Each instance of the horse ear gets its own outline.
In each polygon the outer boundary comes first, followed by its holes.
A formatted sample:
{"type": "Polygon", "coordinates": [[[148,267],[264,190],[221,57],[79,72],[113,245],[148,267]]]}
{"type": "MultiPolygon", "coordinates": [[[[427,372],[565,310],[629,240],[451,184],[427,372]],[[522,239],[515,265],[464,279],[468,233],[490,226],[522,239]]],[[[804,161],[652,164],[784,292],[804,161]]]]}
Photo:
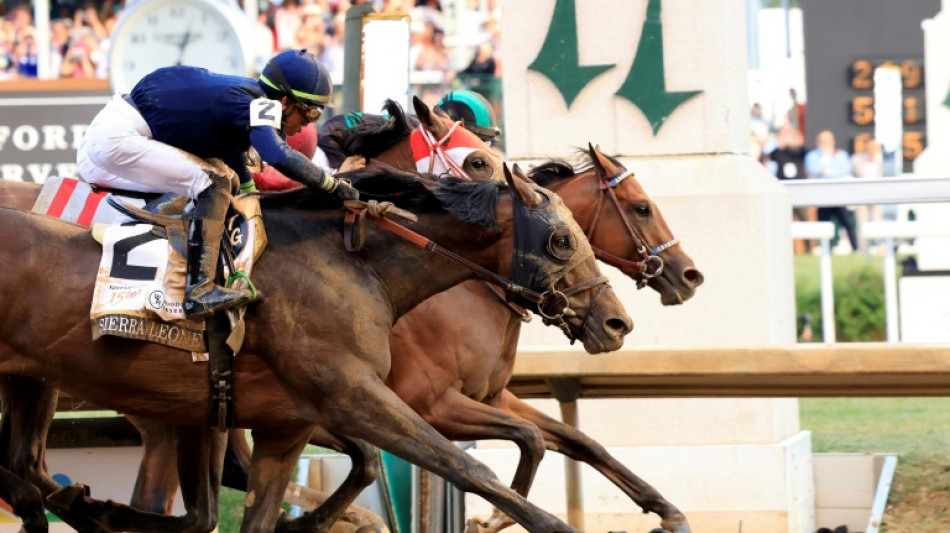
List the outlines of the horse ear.
{"type": "Polygon", "coordinates": [[[446,129],[444,124],[442,122],[424,102],[416,96],[413,96],[413,107],[418,118],[425,128],[428,129],[438,136],[441,133],[446,129]]]}
{"type": "Polygon", "coordinates": [[[504,170],[505,178],[513,192],[514,192],[525,206],[532,208],[537,208],[544,202],[544,198],[533,189],[531,182],[517,164],[514,165],[513,170],[509,169],[508,164],[504,163],[504,170]]]}
{"type": "Polygon", "coordinates": [[[598,171],[603,177],[610,173],[608,168],[613,166],[609,160],[604,156],[599,147],[595,147],[589,143],[589,152],[591,160],[598,171]]]}

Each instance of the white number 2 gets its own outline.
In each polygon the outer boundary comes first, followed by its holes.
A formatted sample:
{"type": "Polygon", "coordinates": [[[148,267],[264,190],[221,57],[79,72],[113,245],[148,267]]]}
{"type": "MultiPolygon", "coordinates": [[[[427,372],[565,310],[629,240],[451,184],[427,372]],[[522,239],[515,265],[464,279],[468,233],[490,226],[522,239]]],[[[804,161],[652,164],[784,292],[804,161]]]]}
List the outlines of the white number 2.
{"type": "Polygon", "coordinates": [[[260,98],[252,101],[250,105],[250,127],[263,126],[270,126],[280,130],[281,124],[281,117],[282,107],[280,102],[264,98],[260,98]]]}

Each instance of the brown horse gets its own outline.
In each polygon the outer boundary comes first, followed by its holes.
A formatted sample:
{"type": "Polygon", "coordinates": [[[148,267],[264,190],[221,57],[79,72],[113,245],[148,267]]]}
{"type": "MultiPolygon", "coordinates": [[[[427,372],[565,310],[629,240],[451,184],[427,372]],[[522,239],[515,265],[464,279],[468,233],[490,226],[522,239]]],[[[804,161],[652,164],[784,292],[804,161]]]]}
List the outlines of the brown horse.
{"type": "MultiPolygon", "coordinates": [[[[255,429],[255,449],[292,442],[296,452],[309,437],[314,421],[343,443],[364,439],[442,476],[462,488],[484,496],[532,531],[568,531],[572,530],[500,484],[490,472],[439,435],[383,385],[391,365],[387,337],[394,320],[426,298],[475,274],[450,265],[380,230],[368,231],[366,251],[349,256],[340,242],[338,211],[264,208],[264,217],[271,234],[270,249],[257,266],[257,281],[270,296],[251,310],[245,350],[236,360],[236,389],[247,391],[236,398],[237,425],[255,429]],[[312,309],[333,309],[333,313],[306,313],[312,309]]],[[[15,210],[0,209],[0,255],[11,267],[0,282],[0,295],[7,304],[0,313],[0,374],[34,378],[104,406],[132,414],[200,427],[208,415],[205,369],[174,358],[175,350],[112,338],[89,341],[86,304],[99,257],[97,247],[82,229],[15,210]],[[62,298],[61,286],[43,283],[43,277],[63,283],[86,297],[62,298]],[[34,298],[15,298],[29,286],[34,298]]],[[[393,198],[399,205],[420,210],[419,231],[454,248],[478,265],[518,276],[524,268],[509,269],[514,239],[513,218],[527,206],[535,220],[543,212],[554,235],[571,235],[550,239],[547,250],[568,264],[546,258],[545,251],[523,255],[543,264],[534,269],[531,290],[545,290],[556,277],[569,284],[601,277],[591,256],[585,259],[586,242],[557,197],[509,177],[515,196],[502,195],[496,208],[490,205],[498,185],[487,183],[425,182],[388,171],[378,188],[408,187],[393,198]],[[485,225],[497,212],[494,229],[485,225]]],[[[573,293],[569,306],[577,312],[566,317],[571,333],[580,337],[591,352],[616,349],[631,326],[611,290],[573,293]]],[[[212,476],[219,474],[206,458],[195,470],[212,476]]],[[[112,522],[108,526],[129,529],[138,525],[112,522]]],[[[380,177],[368,170],[353,176],[380,177]]],[[[372,189],[377,180],[359,180],[372,189]]],[[[254,528],[268,530],[266,523],[254,528]]]]}
{"type": "MultiPolygon", "coordinates": [[[[428,300],[398,323],[390,339],[395,367],[386,382],[437,429],[458,439],[509,438],[516,441],[524,454],[512,486],[525,494],[544,449],[538,444],[543,436],[544,446],[589,463],[622,488],[642,509],[657,512],[666,528],[685,523],[680,513],[605,451],[601,446],[575,429],[543,416],[502,389],[510,376],[520,323],[483,285],[473,281],[428,300]],[[503,413],[466,401],[466,396],[502,408],[503,413]],[[462,307],[466,316],[486,317],[478,321],[452,320],[462,307]],[[499,339],[474,346],[461,339],[499,339]],[[496,361],[496,363],[473,367],[469,361],[496,361]],[[442,369],[442,373],[434,374],[432,368],[442,369]],[[495,371],[487,374],[482,367],[495,371]]],[[[636,279],[641,271],[630,258],[636,258],[636,239],[628,227],[637,228],[646,244],[658,245],[674,241],[657,208],[633,178],[615,182],[616,207],[608,198],[608,179],[626,175],[623,168],[593,149],[589,152],[591,168],[575,176],[570,169],[558,164],[539,168],[533,175],[561,193],[579,221],[590,231],[597,255],[636,279]]],[[[146,435],[146,460],[152,464],[143,466],[133,502],[156,511],[171,506],[175,472],[165,464],[171,442],[153,427],[146,435]]],[[[666,261],[663,273],[647,282],[663,296],[664,303],[677,304],[689,298],[703,279],[681,247],[669,247],[657,252],[666,261]]],[[[487,527],[494,528],[509,523],[495,516],[487,527]]]]}
{"type": "MultiPolygon", "coordinates": [[[[394,365],[386,381],[393,391],[443,435],[455,440],[502,439],[516,441],[523,454],[511,488],[526,495],[545,448],[563,453],[579,461],[587,462],[616,484],[644,510],[657,513],[668,531],[688,532],[688,524],[680,511],[614,458],[603,447],[578,430],[542,414],[521,401],[504,388],[511,375],[522,320],[480,282],[468,282],[424,302],[397,322],[389,338],[394,365]]],[[[637,249],[651,245],[665,261],[664,273],[647,281],[671,305],[687,300],[703,279],[681,247],[669,245],[675,242],[659,211],[634,178],[616,179],[630,174],[615,161],[592,148],[587,155],[588,166],[577,172],[561,162],[544,165],[531,172],[534,179],[557,192],[587,230],[596,254],[637,280],[641,271],[636,267],[637,249]],[[628,232],[628,226],[636,228],[638,237],[628,232]],[[608,198],[612,193],[617,199],[616,205],[608,198]]],[[[165,449],[157,448],[159,436],[146,438],[156,447],[145,455],[152,462],[149,472],[168,471],[162,457],[169,457],[170,441],[165,449]]],[[[173,502],[168,487],[155,483],[148,494],[164,498],[151,509],[160,510],[173,502]]],[[[513,523],[499,513],[482,526],[492,532],[513,523]]],[[[360,487],[350,486],[343,490],[354,496],[360,487]]]]}

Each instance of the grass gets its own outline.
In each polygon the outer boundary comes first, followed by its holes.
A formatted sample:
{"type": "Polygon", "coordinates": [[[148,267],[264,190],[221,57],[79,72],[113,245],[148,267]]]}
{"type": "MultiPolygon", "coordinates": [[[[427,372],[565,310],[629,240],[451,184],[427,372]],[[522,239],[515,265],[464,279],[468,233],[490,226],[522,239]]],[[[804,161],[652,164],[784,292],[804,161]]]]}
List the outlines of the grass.
{"type": "Polygon", "coordinates": [[[884,518],[883,533],[944,533],[950,530],[950,398],[807,398],[800,401],[801,427],[813,432],[813,452],[892,452],[898,454],[898,465],[884,518]]]}

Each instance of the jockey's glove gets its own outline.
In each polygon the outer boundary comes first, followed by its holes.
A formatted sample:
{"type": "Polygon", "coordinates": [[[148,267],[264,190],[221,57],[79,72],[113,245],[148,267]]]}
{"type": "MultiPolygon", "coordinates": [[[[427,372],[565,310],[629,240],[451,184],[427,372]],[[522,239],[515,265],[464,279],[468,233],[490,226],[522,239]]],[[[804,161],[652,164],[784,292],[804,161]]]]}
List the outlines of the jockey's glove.
{"type": "Polygon", "coordinates": [[[332,192],[340,199],[343,201],[352,201],[359,200],[360,194],[358,190],[352,186],[348,180],[344,179],[339,179],[333,178],[336,183],[336,186],[332,192]]]}
{"type": "Polygon", "coordinates": [[[243,194],[257,191],[257,189],[254,181],[249,181],[240,184],[240,193],[243,194]]]}

